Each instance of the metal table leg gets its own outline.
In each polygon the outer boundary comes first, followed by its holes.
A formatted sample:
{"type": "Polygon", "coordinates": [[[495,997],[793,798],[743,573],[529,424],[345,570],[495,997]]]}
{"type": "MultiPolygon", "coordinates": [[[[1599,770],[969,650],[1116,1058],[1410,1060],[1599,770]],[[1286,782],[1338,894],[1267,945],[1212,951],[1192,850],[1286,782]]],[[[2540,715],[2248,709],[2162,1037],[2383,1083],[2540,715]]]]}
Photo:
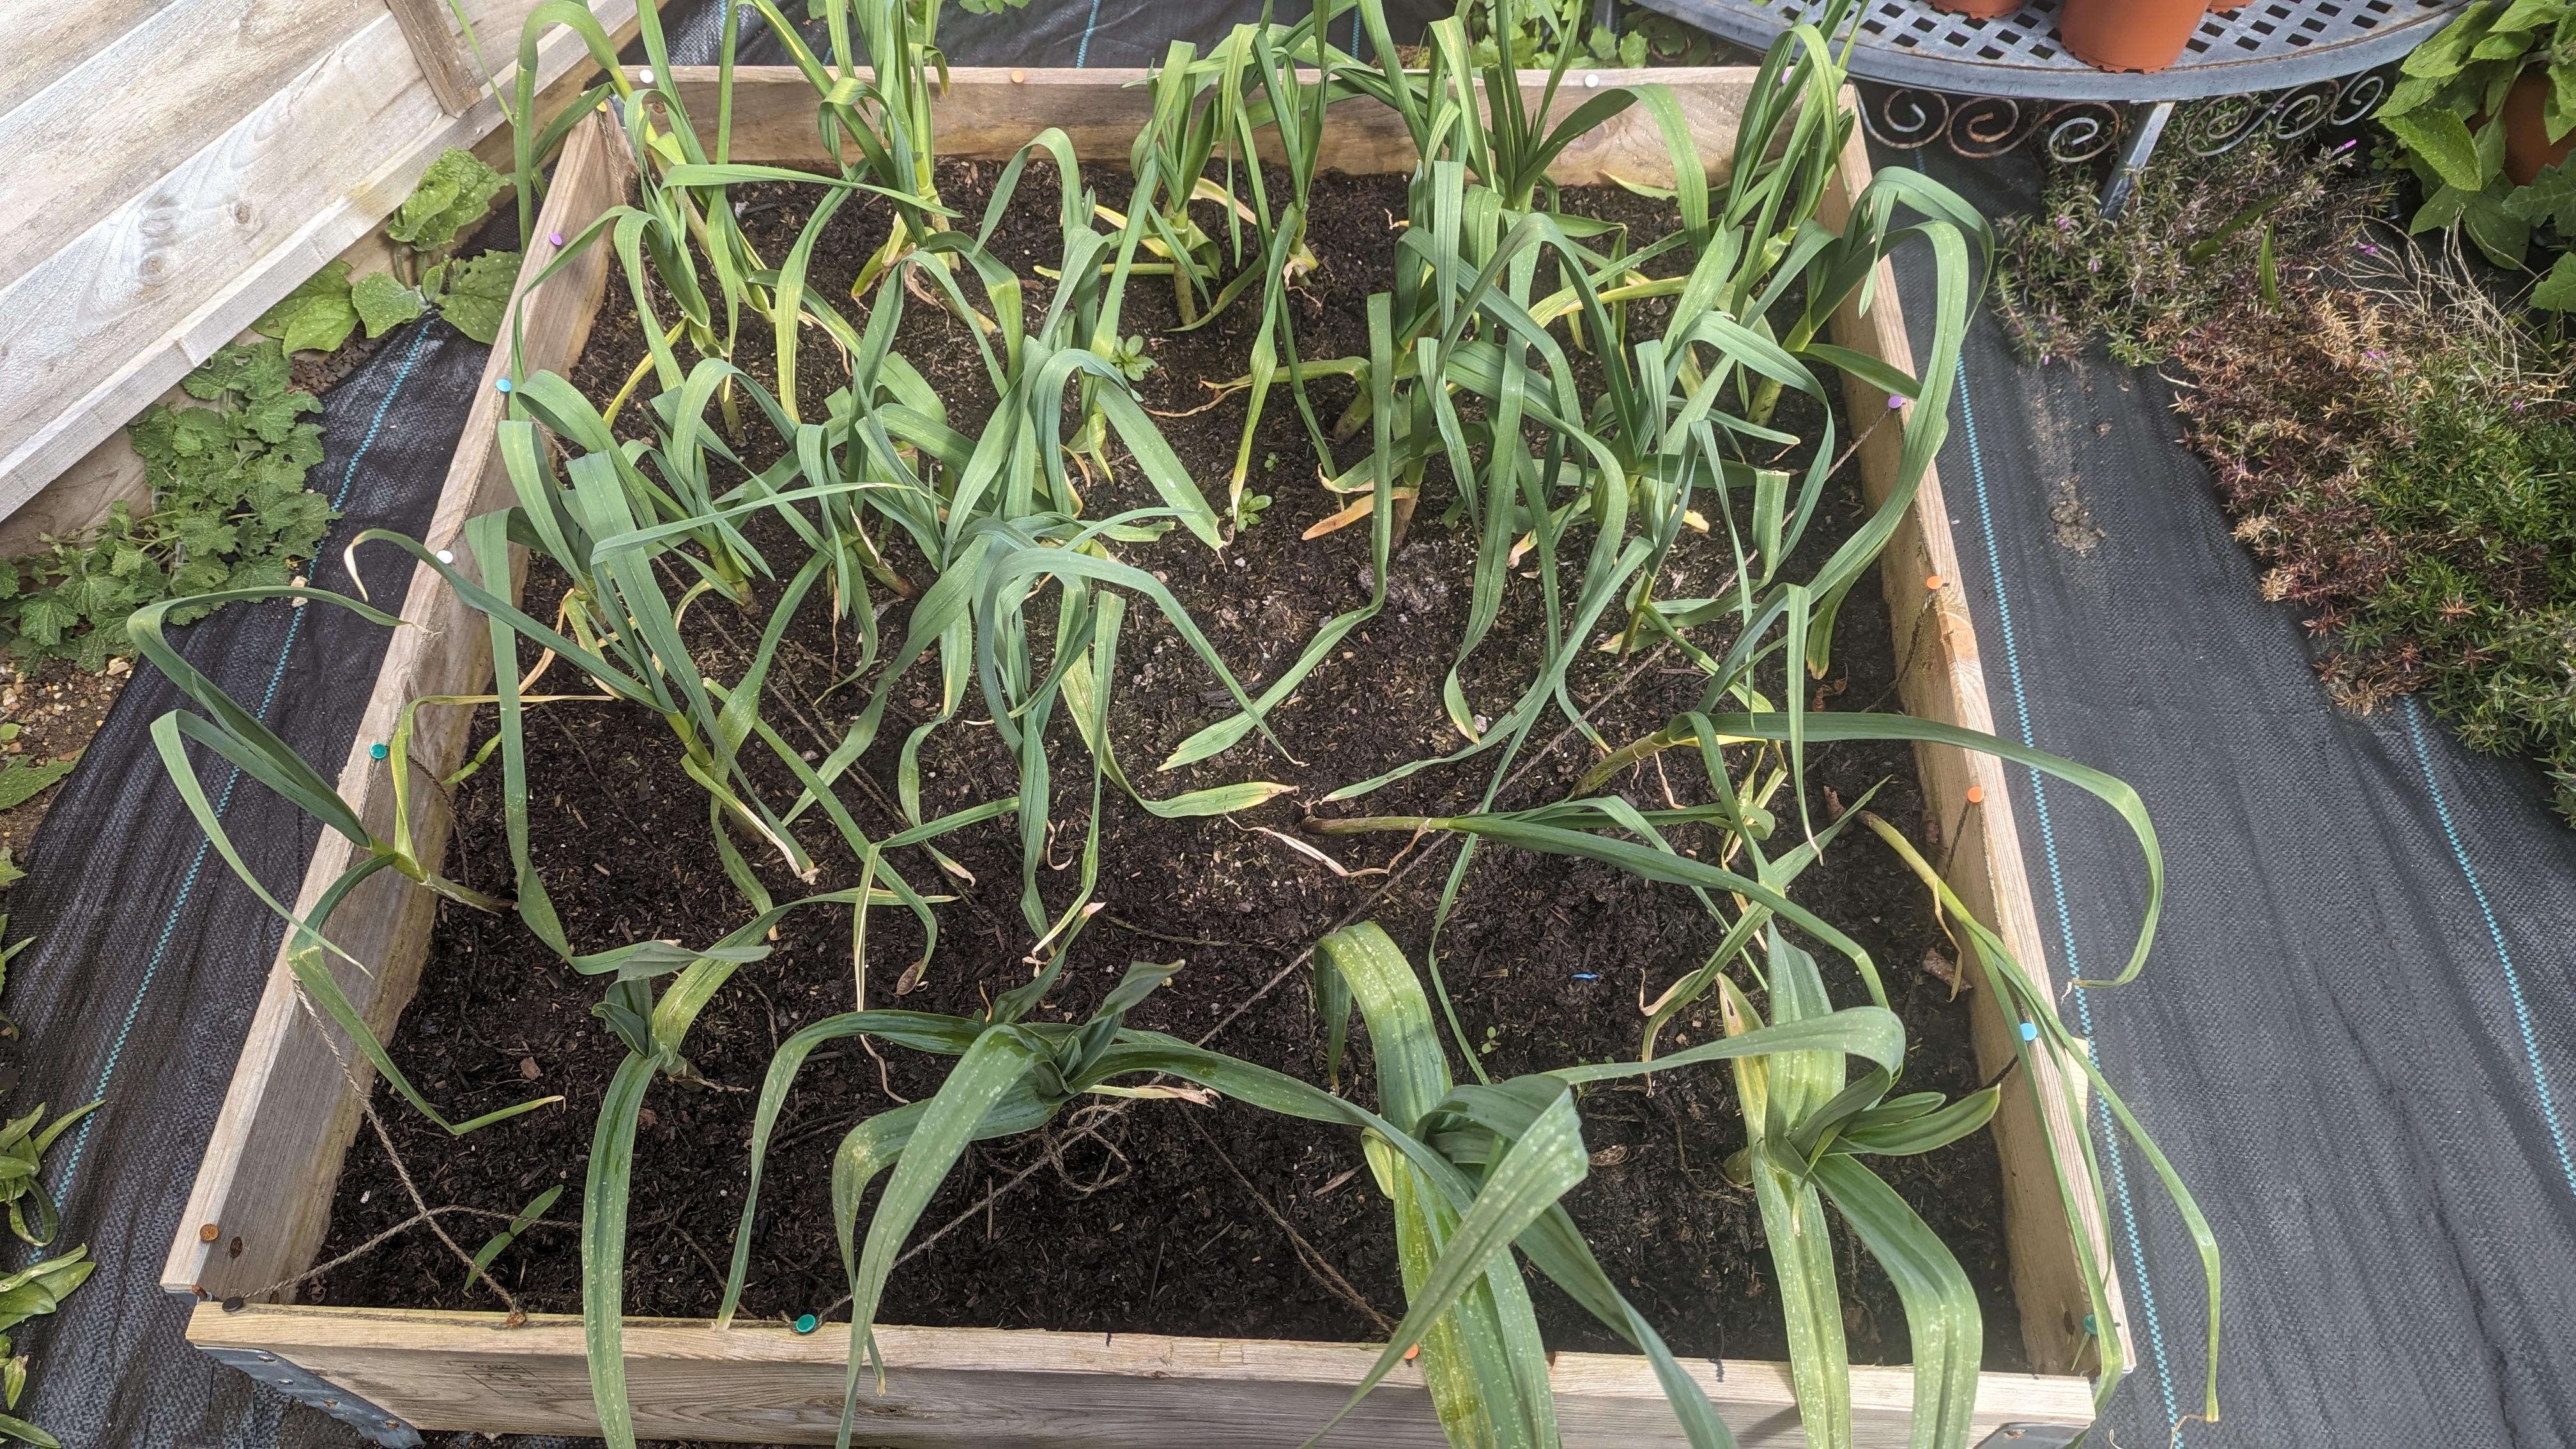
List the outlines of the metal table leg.
{"type": "Polygon", "coordinates": [[[2138,123],[2123,153],[2118,167],[2106,185],[2101,202],[2101,215],[2107,221],[2117,221],[2124,211],[2138,176],[2143,172],[2176,105],[2173,101],[2153,103],[2138,123]]]}

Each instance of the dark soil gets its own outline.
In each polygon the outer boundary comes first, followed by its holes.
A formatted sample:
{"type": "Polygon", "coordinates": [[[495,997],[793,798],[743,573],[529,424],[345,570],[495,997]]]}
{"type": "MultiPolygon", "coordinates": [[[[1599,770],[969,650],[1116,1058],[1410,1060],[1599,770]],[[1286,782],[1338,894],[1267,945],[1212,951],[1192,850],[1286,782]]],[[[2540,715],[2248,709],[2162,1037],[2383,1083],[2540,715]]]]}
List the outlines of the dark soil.
{"type": "MultiPolygon", "coordinates": [[[[1254,738],[1198,768],[1160,776],[1151,765],[1229,707],[1149,603],[1132,608],[1111,727],[1122,761],[1149,795],[1250,777],[1300,789],[1235,819],[1160,821],[1109,790],[1102,813],[1101,902],[1047,1010],[1079,1018],[1136,958],[1189,963],[1129,1019],[1316,1081],[1324,1072],[1304,950],[1346,919],[1377,919],[1419,963],[1451,852],[1386,834],[1317,841],[1357,874],[1344,879],[1251,825],[1295,835],[1307,805],[1334,787],[1458,745],[1438,701],[1467,614],[1472,536],[1436,521],[1453,492],[1435,469],[1379,616],[1272,717],[1293,761],[1254,738]]],[[[1041,1134],[972,1148],[915,1234],[937,1242],[894,1274],[882,1316],[893,1323],[1346,1340],[1379,1337],[1403,1307],[1387,1211],[1350,1132],[1267,1117],[1243,1105],[1144,1101],[1123,1112],[1069,1112],[1041,1134]],[[1367,1312],[1320,1279],[1278,1218],[1348,1282],[1367,1312]],[[988,1202],[987,1191],[1034,1167],[1024,1186],[988,1202]]],[[[381,1116],[427,1200],[507,1212],[562,1183],[554,1218],[501,1256],[495,1273],[529,1311],[579,1311],[576,1222],[595,1109],[624,1048],[588,1012],[600,989],[559,963],[516,921],[449,906],[392,1052],[436,1103],[462,1117],[549,1092],[567,1102],[453,1142],[380,1089],[381,1116]]],[[[1466,1033],[1496,1076],[1638,1053],[1641,1003],[1702,961],[1722,932],[1690,896],[1599,866],[1490,848],[1477,855],[1439,957],[1466,1033]]],[[[1744,1137],[1729,1077],[1709,1068],[1585,1095],[1593,1174],[1567,1201],[1607,1269],[1682,1354],[1782,1359],[1786,1348],[1756,1207],[1718,1169],[1744,1137]]],[[[711,1086],[654,1085],[636,1153],[626,1312],[703,1317],[715,1308],[736,1227],[756,1092],[780,1039],[853,1003],[849,918],[837,909],[789,918],[769,959],[742,970],[699,1020],[686,1053],[711,1086]]],[[[651,937],[708,941],[751,913],[713,861],[705,808],[658,718],[581,702],[532,712],[535,858],[580,949],[651,937]]],[[[1266,411],[1252,485],[1278,502],[1221,557],[1178,534],[1121,555],[1162,575],[1241,676],[1266,679],[1329,617],[1366,599],[1367,529],[1298,537],[1340,502],[1317,485],[1307,432],[1283,389],[1266,411]]],[[[937,1089],[947,1061],[849,1043],[810,1059],[767,1159],[745,1313],[835,1317],[845,1289],[827,1198],[833,1145],[858,1120],[937,1089]]],[[[1967,1003],[1912,965],[1945,944],[1923,891],[1892,853],[1857,833],[1801,881],[1798,896],[1869,947],[1911,1032],[1908,1089],[1974,1090],[1967,1003]]],[[[1029,979],[1016,826],[1006,818],[940,842],[975,880],[949,879],[917,848],[894,858],[917,887],[952,889],[934,961],[904,1007],[967,1014],[1029,979]]],[[[1124,329],[1146,334],[1156,366],[1138,389],[1205,491],[1220,498],[1243,415],[1240,394],[1205,410],[1201,381],[1241,375],[1252,307],[1184,335],[1160,277],[1130,286],[1124,329]]],[[[1322,264],[1297,296],[1298,345],[1308,358],[1366,353],[1364,297],[1387,286],[1402,179],[1325,177],[1316,184],[1312,230],[1322,264]]],[[[1993,1145],[1982,1134],[1943,1152],[1878,1164],[1958,1254],[1984,1299],[1989,1367],[2020,1368],[1993,1145]]],[[[495,1308],[436,1238],[417,1228],[305,1289],[317,1303],[495,1308]]],[[[858,649],[809,604],[782,654],[768,715],[819,753],[866,695],[827,690],[858,649]]],[[[1701,675],[1678,659],[1585,654],[1568,683],[1613,744],[1650,730],[1695,701],[1701,675]]],[[[1874,788],[1876,812],[1919,833],[1924,811],[1909,750],[1844,745],[1809,749],[1819,818],[1874,788]]],[[[1846,605],[1819,709],[1893,708],[1892,640],[1875,586],[1846,605]]],[[[1016,776],[989,728],[959,719],[924,746],[921,808],[931,816],[1012,790],[1016,776]]],[[[953,425],[971,433],[992,396],[961,328],[916,303],[897,346],[949,397],[953,425]]],[[[325,1262],[413,1212],[376,1137],[362,1132],[343,1169],[325,1262]]],[[[936,670],[925,663],[896,685],[883,738],[843,796],[873,835],[892,833],[895,743],[935,709],[936,670]]],[[[1469,698],[1499,716],[1536,663],[1538,588],[1518,579],[1499,627],[1465,672],[1469,698]]],[[[1894,1290],[1841,1228],[1852,1357],[1901,1363],[1910,1349],[1894,1290]]],[[[509,888],[497,768],[460,785],[451,872],[487,891],[509,888]]],[[[1052,911],[1070,899],[1090,795],[1084,754],[1068,730],[1055,749],[1057,846],[1038,878],[1052,911]]],[[[1328,814],[1437,813],[1473,808],[1498,756],[1427,771],[1328,814]]],[[[623,279],[614,283],[574,379],[594,398],[614,394],[643,350],[623,279]]],[[[1499,806],[1560,798],[1595,750],[1550,719],[1499,806]]],[[[996,248],[1024,277],[1055,260],[1052,174],[1034,167],[996,248]]],[[[887,221],[872,207],[848,211],[816,254],[814,286],[838,304],[887,221]]],[[[752,612],[701,603],[690,617],[700,662],[729,679],[759,632],[772,590],[752,612]]],[[[871,915],[867,1000],[881,1006],[922,943],[908,912],[871,915]]],[[[785,254],[817,193],[777,186],[745,194],[745,221],[765,255],[785,254]]],[[[1621,1341],[1542,1282],[1538,1310],[1551,1347],[1618,1352],[1621,1341]]],[[[1722,535],[1677,552],[1661,591],[1704,595],[1728,574],[1722,535]]],[[[1642,803],[1704,798],[1678,760],[1613,782],[1642,803]]],[[[1836,478],[1809,566],[1862,516],[1856,477],[1836,478]]],[[[1655,232],[1660,209],[1626,193],[1569,194],[1566,204],[1655,232]]],[[[978,217],[995,168],[948,164],[943,192],[978,217]]],[[[1124,468],[1087,492],[1093,516],[1152,501],[1124,468]]],[[[856,863],[818,831],[819,890],[855,885],[856,863]]],[[[540,566],[527,584],[531,612],[547,613],[564,580],[540,566]]],[[[842,379],[819,343],[803,352],[810,388],[842,379]]],[[[1312,392],[1326,427],[1350,399],[1335,380],[1312,392]]],[[[1714,1011],[1684,1020],[1666,1048],[1715,1032],[1714,1011]]],[[[1357,1031],[1352,1096],[1375,1100],[1357,1031]]],[[[1839,1001],[1865,1000],[1855,977],[1827,965],[1839,1001]]],[[[1123,204],[1124,176],[1091,176],[1105,205],[1123,204]]],[[[1783,411],[1781,427],[1812,434],[1820,418],[1783,411]]],[[[489,1228],[448,1218],[470,1248],[489,1228]]],[[[781,899],[807,890],[772,872],[781,899]]]]}

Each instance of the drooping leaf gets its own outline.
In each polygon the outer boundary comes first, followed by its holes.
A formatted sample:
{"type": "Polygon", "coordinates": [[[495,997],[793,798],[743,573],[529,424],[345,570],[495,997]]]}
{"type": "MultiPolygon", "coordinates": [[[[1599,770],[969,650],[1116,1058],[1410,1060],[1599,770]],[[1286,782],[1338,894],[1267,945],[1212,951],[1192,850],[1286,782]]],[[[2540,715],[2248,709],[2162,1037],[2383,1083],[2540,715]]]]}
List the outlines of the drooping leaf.
{"type": "Polygon", "coordinates": [[[351,286],[350,301],[370,339],[380,337],[393,327],[420,317],[426,310],[426,302],[419,291],[403,284],[389,273],[367,274],[351,286]]]}
{"type": "Polygon", "coordinates": [[[352,305],[348,261],[335,258],[256,321],[252,330],[282,340],[285,352],[312,350],[328,352],[337,349],[357,323],[357,313],[352,305]]]}

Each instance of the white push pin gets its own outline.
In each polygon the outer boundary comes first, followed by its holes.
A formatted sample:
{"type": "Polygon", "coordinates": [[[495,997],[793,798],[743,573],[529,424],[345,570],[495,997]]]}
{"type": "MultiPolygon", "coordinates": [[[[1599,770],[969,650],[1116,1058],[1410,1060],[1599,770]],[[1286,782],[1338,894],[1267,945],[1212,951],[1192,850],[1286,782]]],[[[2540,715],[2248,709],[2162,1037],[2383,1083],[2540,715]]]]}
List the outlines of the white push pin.
{"type": "Polygon", "coordinates": [[[453,564],[455,560],[453,552],[445,549],[437,550],[436,557],[441,564],[453,564]]]}

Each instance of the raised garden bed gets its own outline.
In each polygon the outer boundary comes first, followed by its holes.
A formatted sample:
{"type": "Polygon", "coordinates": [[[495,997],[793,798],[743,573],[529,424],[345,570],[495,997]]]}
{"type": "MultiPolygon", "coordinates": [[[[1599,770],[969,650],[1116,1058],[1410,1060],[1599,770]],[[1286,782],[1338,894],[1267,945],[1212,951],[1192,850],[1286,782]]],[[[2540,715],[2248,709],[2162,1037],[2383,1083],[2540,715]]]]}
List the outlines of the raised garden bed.
{"type": "MultiPolygon", "coordinates": [[[[596,1428],[580,1320],[540,1314],[512,1327],[498,1314],[240,1302],[304,1271],[333,1229],[334,1189],[358,1121],[364,1063],[302,1007],[282,959],[259,1012],[164,1282],[204,1300],[190,1331],[199,1345],[399,1438],[407,1426],[577,1434],[596,1428]]],[[[1378,1352],[1367,1345],[961,1327],[877,1330],[889,1373],[884,1393],[862,1396],[865,1442],[1296,1443],[1325,1422],[1378,1352]]],[[[1993,1130],[2012,1283],[2026,1362],[2040,1374],[1988,1373],[1977,1396],[1979,1432],[2009,1423],[2079,1425],[2091,1417],[2084,1319],[2093,1312],[2084,1259],[2050,1156],[2080,1161],[2079,1129],[2046,1051],[2031,1057],[2039,1091],[2006,1093],[1993,1130]]],[[[624,1341],[636,1422],[644,1434],[828,1443],[840,1413],[844,1341],[745,1319],[722,1331],[705,1322],[632,1320],[624,1341]]],[[[449,547],[467,518],[509,505],[512,486],[490,451],[505,375],[575,370],[609,273],[602,249],[527,292],[551,257],[548,235],[570,236],[626,193],[621,147],[603,125],[583,125],[568,144],[522,280],[527,316],[516,361],[499,352],[427,541],[449,547]]],[[[1881,562],[1897,694],[1911,714],[1985,731],[1991,724],[1936,479],[1926,478],[1881,562]]],[[[1937,824],[1951,886],[2036,974],[2043,960],[1999,764],[1992,757],[1933,744],[1917,748],[1922,813],[1937,824]]],[[[982,108],[941,127],[943,156],[1000,160],[1045,124],[1064,125],[1084,159],[1123,159],[1143,111],[1130,74],[955,73],[950,106],[982,108]]],[[[428,629],[398,631],[340,786],[373,826],[391,828],[389,774],[366,747],[390,737],[407,700],[479,690],[491,670],[481,620],[424,567],[400,612],[428,629]]],[[[340,907],[331,934],[371,969],[340,966],[343,987],[383,1037],[414,992],[436,928],[436,899],[388,872],[340,907]]],[[[1550,1370],[1567,1442],[1683,1442],[1646,1361],[1625,1355],[1561,1353],[1550,1370]]],[[[810,161],[811,95],[800,76],[743,72],[734,115],[737,158],[810,161]]],[[[1745,1444],[1794,1443],[1799,1431],[1783,1366],[1742,1360],[1688,1362],[1745,1444]]],[[[1442,1443],[1418,1376],[1402,1369],[1343,1425],[1346,1442],[1442,1443]]],[[[1684,96],[1704,154],[1724,155],[1731,112],[1752,71],[1658,72],[1684,96]]],[[[1905,1369],[1853,1370],[1857,1442],[1904,1443],[1911,1383],[1905,1369]]],[[[1881,264],[1874,309],[1836,318],[1838,344],[1912,370],[1888,268],[1881,264]]],[[[2001,1003],[1972,961],[1967,997],[1979,1079],[1995,1078],[2018,1059],[2001,1003]]],[[[1558,169],[1564,181],[1601,181],[1662,152],[1651,131],[1611,127],[1558,169]]],[[[1327,130],[1326,166],[1360,172],[1410,169],[1411,154],[1362,124],[1327,130]]],[[[467,711],[424,711],[411,748],[424,769],[444,776],[466,755],[467,711]]],[[[1862,446],[1859,463],[1870,501],[1884,497],[1897,468],[1892,430],[1862,446]]],[[[308,911],[350,861],[349,842],[326,834],[298,907],[308,911]]],[[[1832,225],[1869,177],[1865,152],[1855,137],[1821,214],[1832,225]]],[[[415,802],[414,832],[423,859],[440,859],[452,821],[442,803],[415,802]]],[[[1861,419],[1886,415],[1886,394],[1847,380],[1845,406],[1861,419]]],[[[1146,928],[1191,938],[1239,933],[1171,916],[1146,928]]],[[[2099,1243],[2099,1205],[2079,1193],[2073,1218],[2099,1243]]],[[[1148,939],[1133,955],[1174,954],[1148,939]]]]}

